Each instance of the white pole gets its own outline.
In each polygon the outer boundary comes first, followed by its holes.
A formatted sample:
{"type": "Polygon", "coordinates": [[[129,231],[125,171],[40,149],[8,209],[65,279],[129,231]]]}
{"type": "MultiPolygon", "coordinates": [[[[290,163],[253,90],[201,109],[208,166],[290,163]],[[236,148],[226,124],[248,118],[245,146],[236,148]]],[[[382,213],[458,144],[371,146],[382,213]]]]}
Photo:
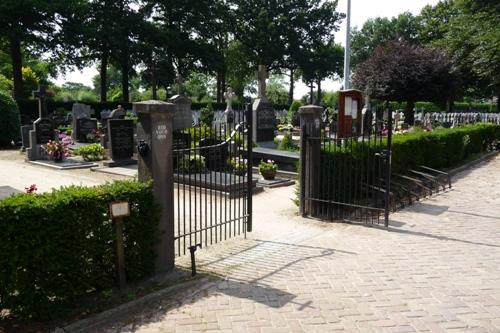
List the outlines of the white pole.
{"type": "Polygon", "coordinates": [[[344,90],[350,89],[350,29],[351,7],[351,0],[347,0],[347,16],[346,21],[347,25],[346,30],[346,41],[345,45],[344,66],[344,90]]]}

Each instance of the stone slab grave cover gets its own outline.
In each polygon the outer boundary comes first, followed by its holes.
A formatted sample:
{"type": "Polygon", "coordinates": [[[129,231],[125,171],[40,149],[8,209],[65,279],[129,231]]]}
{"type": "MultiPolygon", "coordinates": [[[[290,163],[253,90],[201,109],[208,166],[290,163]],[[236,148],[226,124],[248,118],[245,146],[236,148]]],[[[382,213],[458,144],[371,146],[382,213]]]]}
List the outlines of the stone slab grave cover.
{"type": "Polygon", "coordinates": [[[0,186],[0,200],[8,197],[14,194],[16,194],[23,193],[23,192],[9,186],[0,186]]]}
{"type": "Polygon", "coordinates": [[[97,119],[87,118],[80,118],[76,120],[76,126],[74,129],[74,131],[76,135],[76,141],[85,143],[89,142],[87,135],[90,134],[98,129],[97,119]]]}
{"type": "Polygon", "coordinates": [[[104,162],[104,165],[111,167],[121,166],[125,165],[136,164],[137,160],[132,159],[134,151],[134,124],[133,120],[109,119],[107,129],[108,129],[108,133],[112,162],[104,162]]]}
{"type": "Polygon", "coordinates": [[[273,141],[275,136],[276,118],[273,106],[266,96],[266,80],[269,76],[268,75],[266,66],[259,65],[259,71],[257,72],[258,84],[258,98],[254,101],[252,109],[253,113],[253,137],[256,142],[273,141]]]}

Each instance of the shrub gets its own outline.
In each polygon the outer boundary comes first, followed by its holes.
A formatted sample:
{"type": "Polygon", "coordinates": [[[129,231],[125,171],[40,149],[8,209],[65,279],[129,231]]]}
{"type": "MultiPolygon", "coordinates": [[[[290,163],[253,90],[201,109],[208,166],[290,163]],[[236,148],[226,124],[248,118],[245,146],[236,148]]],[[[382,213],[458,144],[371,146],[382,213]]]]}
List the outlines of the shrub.
{"type": "Polygon", "coordinates": [[[302,102],[300,101],[293,101],[289,109],[287,119],[288,117],[288,122],[294,126],[298,126],[300,122],[300,120],[298,116],[298,111],[301,106],[303,106],[302,102]]]}
{"type": "Polygon", "coordinates": [[[20,134],[20,115],[18,107],[16,103],[10,95],[10,94],[4,91],[0,91],[0,146],[10,145],[12,141],[16,142],[19,138],[20,134]]]}
{"type": "Polygon", "coordinates": [[[192,173],[196,173],[205,172],[206,168],[205,158],[200,155],[185,155],[178,159],[177,166],[177,172],[187,174],[192,173]]]}
{"type": "Polygon", "coordinates": [[[95,143],[93,144],[86,145],[74,150],[73,153],[80,156],[86,161],[99,161],[103,159],[105,151],[103,147],[99,144],[95,143]]]}
{"type": "Polygon", "coordinates": [[[115,230],[108,212],[108,203],[115,201],[125,200],[130,203],[131,215],[124,220],[125,264],[127,278],[132,281],[146,277],[154,272],[155,247],[159,210],[154,201],[151,184],[132,181],[121,181],[96,187],[80,187],[74,186],[62,188],[51,193],[35,194],[19,194],[0,201],[0,294],[0,312],[6,308],[13,314],[28,318],[49,318],[69,308],[78,301],[78,297],[94,292],[109,289],[114,286],[116,257],[114,248],[115,230]]]}
{"type": "Polygon", "coordinates": [[[214,111],[211,103],[210,103],[205,107],[200,110],[200,122],[205,125],[211,127],[213,122],[214,116],[214,111]]]}
{"type": "Polygon", "coordinates": [[[201,139],[206,138],[215,138],[216,136],[215,132],[213,131],[211,127],[202,124],[198,126],[189,128],[184,130],[184,133],[187,133],[191,135],[191,141],[193,145],[198,145],[198,143],[201,139]]]}
{"type": "Polygon", "coordinates": [[[292,138],[292,134],[288,133],[285,133],[282,140],[279,143],[277,149],[279,150],[290,151],[294,152],[299,150],[299,147],[294,143],[292,138]]]}

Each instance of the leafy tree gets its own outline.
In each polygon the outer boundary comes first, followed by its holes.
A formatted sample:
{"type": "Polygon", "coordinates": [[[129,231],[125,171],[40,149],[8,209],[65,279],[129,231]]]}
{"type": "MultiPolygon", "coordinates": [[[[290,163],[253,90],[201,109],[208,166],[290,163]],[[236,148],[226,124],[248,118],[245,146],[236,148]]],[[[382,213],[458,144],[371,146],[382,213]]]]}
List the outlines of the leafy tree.
{"type": "Polygon", "coordinates": [[[82,0],[53,0],[49,1],[33,0],[20,1],[10,0],[4,0],[0,2],[0,22],[2,22],[2,29],[0,29],[0,39],[7,41],[9,46],[12,68],[12,74],[14,86],[14,97],[18,99],[23,97],[23,84],[22,77],[23,57],[22,53],[23,47],[32,50],[38,49],[41,52],[49,50],[53,52],[57,51],[59,34],[63,31],[68,18],[82,0]]]}
{"type": "Polygon", "coordinates": [[[408,11],[392,18],[376,18],[367,20],[361,29],[354,28],[352,31],[351,44],[351,63],[353,68],[358,64],[369,58],[369,57],[378,46],[383,45],[391,41],[396,40],[416,43],[419,39],[419,20],[408,11]]]}
{"type": "Polygon", "coordinates": [[[266,88],[266,93],[269,100],[274,104],[283,105],[287,104],[288,100],[288,92],[285,87],[283,77],[279,75],[271,75],[266,88]]]}
{"type": "Polygon", "coordinates": [[[394,41],[376,48],[372,56],[357,66],[353,78],[353,85],[371,97],[379,99],[395,101],[406,101],[405,119],[407,123],[413,124],[414,120],[413,110],[415,101],[422,100],[440,100],[448,98],[453,95],[455,88],[453,84],[455,81],[450,60],[443,50],[394,41]]]}

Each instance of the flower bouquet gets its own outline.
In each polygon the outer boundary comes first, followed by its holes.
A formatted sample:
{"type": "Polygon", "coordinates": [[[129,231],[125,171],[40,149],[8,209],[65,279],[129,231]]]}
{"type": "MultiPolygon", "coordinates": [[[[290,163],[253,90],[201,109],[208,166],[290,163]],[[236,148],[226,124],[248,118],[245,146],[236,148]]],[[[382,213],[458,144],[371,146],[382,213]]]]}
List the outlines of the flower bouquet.
{"type": "Polygon", "coordinates": [[[264,179],[269,180],[274,180],[275,177],[277,172],[278,167],[276,163],[272,160],[263,161],[263,160],[259,163],[258,168],[260,173],[263,177],[264,179]]]}

